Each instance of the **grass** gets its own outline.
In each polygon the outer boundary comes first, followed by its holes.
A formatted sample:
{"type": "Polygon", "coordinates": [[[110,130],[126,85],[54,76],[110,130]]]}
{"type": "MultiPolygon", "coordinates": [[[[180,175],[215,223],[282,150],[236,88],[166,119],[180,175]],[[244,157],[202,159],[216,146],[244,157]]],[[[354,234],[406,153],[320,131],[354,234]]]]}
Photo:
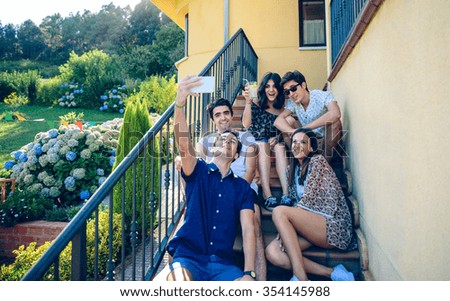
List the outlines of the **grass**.
{"type": "MultiPolygon", "coordinates": [[[[0,121],[0,168],[2,168],[4,163],[10,159],[10,153],[33,141],[36,134],[40,132],[47,131],[51,128],[48,121],[54,121],[55,127],[59,127],[60,117],[70,112],[84,113],[84,122],[91,122],[102,123],[124,115],[118,113],[107,113],[92,109],[80,109],[56,107],[28,106],[19,107],[18,112],[25,116],[27,120],[22,122],[16,121],[10,122],[0,121]]],[[[3,103],[0,103],[0,115],[6,111],[12,111],[11,107],[3,103]]]]}

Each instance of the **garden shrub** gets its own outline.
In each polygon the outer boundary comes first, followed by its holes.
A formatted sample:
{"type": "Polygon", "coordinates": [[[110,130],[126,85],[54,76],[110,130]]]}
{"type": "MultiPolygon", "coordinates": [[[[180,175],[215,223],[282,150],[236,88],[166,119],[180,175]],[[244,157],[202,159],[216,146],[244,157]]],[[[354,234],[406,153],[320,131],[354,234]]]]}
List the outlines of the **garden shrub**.
{"type": "Polygon", "coordinates": [[[3,203],[0,202],[0,227],[11,227],[18,223],[30,221],[43,219],[46,213],[47,212],[52,210],[54,206],[54,200],[37,196],[29,192],[16,190],[14,193],[7,197],[6,201],[3,203]]]}
{"type": "Polygon", "coordinates": [[[80,102],[82,102],[84,90],[83,89],[83,84],[81,84],[70,82],[72,83],[65,83],[60,86],[60,97],[58,100],[58,104],[63,107],[75,107],[79,106],[80,102]]]}
{"type": "Polygon", "coordinates": [[[99,50],[92,50],[79,56],[74,52],[71,53],[68,61],[60,67],[61,78],[67,83],[76,83],[83,84],[83,93],[79,96],[77,104],[79,107],[92,108],[97,106],[97,101],[104,91],[109,89],[115,85],[122,84],[122,80],[124,77],[118,64],[107,54],[99,50]]]}
{"type": "MultiPolygon", "coordinates": [[[[51,243],[47,242],[40,247],[36,247],[36,243],[32,242],[27,248],[23,245],[13,252],[16,256],[15,261],[9,265],[2,265],[0,268],[0,281],[17,281],[21,279],[49,247],[51,243]]],[[[100,280],[106,276],[108,258],[109,238],[109,214],[105,211],[99,211],[99,220],[98,255],[99,260],[98,262],[99,274],[100,280]]],[[[87,256],[88,260],[87,267],[88,274],[87,276],[88,280],[94,280],[95,238],[95,220],[91,219],[87,224],[86,232],[87,234],[87,256]]],[[[59,265],[60,269],[59,274],[60,280],[70,280],[71,276],[71,255],[72,247],[70,242],[67,247],[61,252],[59,259],[59,265]]],[[[113,248],[112,252],[114,262],[117,263],[120,258],[119,253],[121,245],[121,215],[114,213],[113,216],[113,238],[112,236],[113,248]]],[[[44,275],[43,280],[54,280],[54,269],[50,268],[48,272],[44,275]]]]}
{"type": "Polygon", "coordinates": [[[3,164],[6,170],[12,169],[10,177],[16,179],[18,186],[29,193],[52,199],[65,206],[76,205],[89,198],[103,182],[110,173],[115,160],[115,149],[117,145],[118,130],[120,125],[118,121],[115,121],[116,127],[111,122],[108,127],[102,126],[85,127],[82,131],[76,125],[62,126],[58,129],[52,129],[46,132],[37,133],[33,142],[12,153],[12,159],[3,164]]]}
{"type": "Polygon", "coordinates": [[[43,79],[39,82],[37,95],[36,104],[43,105],[51,105],[56,104],[58,100],[61,96],[61,85],[63,85],[63,80],[59,77],[55,77],[48,79],[43,79]]]}
{"type": "Polygon", "coordinates": [[[13,92],[26,98],[30,100],[30,104],[36,103],[37,89],[40,77],[39,72],[35,70],[31,70],[26,72],[19,72],[15,71],[10,73],[8,72],[4,72],[0,73],[0,100],[2,100],[13,92]]]}
{"type": "MultiPolygon", "coordinates": [[[[142,153],[137,160],[136,165],[137,174],[136,178],[136,194],[133,193],[133,168],[129,168],[126,173],[125,202],[125,221],[126,233],[130,233],[131,223],[133,214],[132,210],[133,200],[133,196],[135,196],[136,202],[136,219],[137,225],[141,225],[143,220],[141,205],[142,198],[144,197],[146,205],[145,223],[149,228],[150,211],[148,207],[148,202],[151,191],[155,192],[155,200],[159,199],[159,181],[160,177],[159,168],[159,142],[157,138],[154,141],[154,151],[151,151],[152,144],[150,142],[145,163],[145,182],[143,184],[142,173],[144,161],[142,153]],[[144,184],[146,188],[146,195],[142,196],[142,188],[144,184]],[[154,180],[154,186],[151,185],[154,180]],[[154,160],[151,159],[154,155],[154,160]]],[[[117,159],[114,165],[113,169],[115,169],[147,132],[152,125],[146,105],[137,95],[131,95],[128,100],[122,127],[119,136],[119,144],[117,150],[117,159]]],[[[120,181],[114,188],[114,212],[121,212],[122,188],[120,181]]]]}
{"type": "Polygon", "coordinates": [[[155,112],[159,114],[163,114],[166,110],[174,101],[176,96],[177,90],[177,84],[174,75],[169,79],[166,77],[151,76],[149,79],[141,83],[138,94],[145,102],[151,112],[155,112]]]}
{"type": "Polygon", "coordinates": [[[17,111],[18,108],[23,105],[26,105],[29,101],[27,98],[22,95],[17,95],[16,92],[12,92],[11,94],[7,96],[4,100],[5,103],[9,105],[13,108],[13,111],[17,111]]]}
{"type": "Polygon", "coordinates": [[[101,105],[99,109],[102,111],[114,112],[118,112],[122,114],[124,113],[125,105],[125,99],[127,98],[126,89],[126,85],[117,85],[110,90],[106,90],[100,97],[100,101],[101,105]]]}

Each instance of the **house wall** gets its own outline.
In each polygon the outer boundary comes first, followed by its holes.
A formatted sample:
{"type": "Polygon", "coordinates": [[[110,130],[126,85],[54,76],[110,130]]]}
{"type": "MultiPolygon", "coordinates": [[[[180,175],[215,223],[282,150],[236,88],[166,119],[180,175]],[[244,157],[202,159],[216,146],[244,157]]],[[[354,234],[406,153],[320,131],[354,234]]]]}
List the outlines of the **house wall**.
{"type": "Polygon", "coordinates": [[[353,192],[360,204],[361,226],[368,242],[369,256],[369,268],[376,280],[450,280],[450,218],[450,162],[445,156],[449,154],[450,140],[448,121],[450,114],[450,102],[448,89],[450,64],[450,2],[446,0],[423,1],[419,0],[390,0],[384,2],[359,42],[331,84],[331,88],[342,109],[344,127],[347,131],[346,146],[349,156],[347,162],[354,179],[353,192]]]}
{"type": "MultiPolygon", "coordinates": [[[[306,76],[309,87],[313,89],[322,89],[326,81],[327,70],[325,49],[305,50],[299,50],[299,29],[298,0],[292,0],[275,1],[269,0],[229,0],[229,30],[228,37],[232,36],[239,28],[243,28],[259,58],[258,78],[262,77],[267,71],[277,72],[282,76],[285,72],[298,69],[306,76]]],[[[200,72],[204,67],[224,45],[224,0],[191,0],[180,2],[186,6],[189,13],[189,58],[178,64],[179,77],[200,72]]]]}

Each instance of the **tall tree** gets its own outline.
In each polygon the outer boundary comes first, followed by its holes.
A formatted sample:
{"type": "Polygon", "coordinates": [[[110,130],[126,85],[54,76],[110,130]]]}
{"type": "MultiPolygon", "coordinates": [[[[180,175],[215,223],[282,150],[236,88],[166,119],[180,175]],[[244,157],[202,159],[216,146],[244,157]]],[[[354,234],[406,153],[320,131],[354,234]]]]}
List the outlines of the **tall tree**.
{"type": "Polygon", "coordinates": [[[42,21],[39,27],[44,37],[45,44],[47,45],[46,54],[45,56],[47,60],[51,61],[57,64],[63,63],[64,53],[64,46],[62,40],[62,27],[63,19],[59,13],[49,16],[45,17],[42,21]]]}
{"type": "Polygon", "coordinates": [[[155,6],[148,0],[141,0],[140,4],[137,4],[130,17],[129,20],[131,26],[130,29],[130,34],[134,39],[134,44],[139,45],[151,45],[156,37],[156,33],[160,30],[162,23],[162,14],[159,9],[155,6]]]}
{"type": "Polygon", "coordinates": [[[0,46],[0,49],[3,49],[3,53],[0,56],[3,59],[10,60],[14,60],[20,58],[20,50],[17,35],[16,27],[11,23],[5,25],[2,29],[3,33],[2,34],[3,37],[2,42],[3,46],[0,46]]]}
{"type": "Polygon", "coordinates": [[[19,26],[17,32],[17,36],[18,40],[22,53],[22,58],[34,60],[41,56],[46,48],[46,46],[43,35],[41,31],[32,20],[27,20],[19,26]]]}

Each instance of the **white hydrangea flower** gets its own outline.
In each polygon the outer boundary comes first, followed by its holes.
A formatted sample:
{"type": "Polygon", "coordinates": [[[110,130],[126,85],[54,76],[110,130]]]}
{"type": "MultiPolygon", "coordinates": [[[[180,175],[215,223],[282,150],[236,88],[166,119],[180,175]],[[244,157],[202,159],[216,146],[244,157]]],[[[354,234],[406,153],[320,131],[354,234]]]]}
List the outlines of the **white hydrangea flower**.
{"type": "Polygon", "coordinates": [[[70,148],[68,146],[65,146],[61,147],[59,151],[60,155],[61,155],[65,156],[68,151],[70,151],[70,148]]]}
{"type": "Polygon", "coordinates": [[[78,146],[78,141],[74,139],[70,139],[67,143],[68,146],[70,147],[74,147],[78,146]]]}
{"type": "Polygon", "coordinates": [[[48,177],[44,178],[43,182],[45,186],[50,187],[54,185],[55,184],[55,180],[53,176],[49,175],[51,176],[46,176],[48,177]]]}
{"type": "Polygon", "coordinates": [[[48,163],[47,155],[41,155],[43,156],[39,157],[39,164],[43,167],[45,167],[48,163]]]}
{"type": "Polygon", "coordinates": [[[43,187],[44,186],[40,183],[36,183],[30,186],[28,186],[27,190],[31,193],[35,194],[39,192],[43,187]]]}
{"type": "Polygon", "coordinates": [[[89,159],[91,156],[91,151],[89,149],[85,149],[81,152],[80,156],[81,154],[81,158],[85,159],[89,159]]]}
{"type": "Polygon", "coordinates": [[[49,196],[53,198],[55,198],[59,196],[60,196],[61,192],[59,189],[60,188],[54,187],[50,187],[49,192],[49,196]]]}
{"type": "Polygon", "coordinates": [[[34,179],[34,175],[28,174],[24,177],[23,181],[25,185],[31,185],[33,183],[34,179]]]}
{"type": "Polygon", "coordinates": [[[45,171],[41,172],[40,172],[37,177],[39,181],[40,181],[42,182],[48,175],[49,174],[45,171]]]}
{"type": "Polygon", "coordinates": [[[83,179],[85,176],[86,172],[84,168],[77,168],[73,170],[72,170],[70,174],[76,179],[79,180],[79,179],[83,179]]]}
{"type": "Polygon", "coordinates": [[[42,150],[42,151],[46,153],[49,149],[49,146],[46,142],[44,145],[43,143],[42,150]]]}
{"type": "Polygon", "coordinates": [[[72,138],[78,140],[80,140],[84,138],[85,137],[85,133],[82,131],[79,132],[74,134],[72,138]]]}
{"type": "Polygon", "coordinates": [[[93,143],[89,145],[89,149],[91,152],[95,152],[99,150],[100,146],[98,145],[99,144],[93,143]]]}
{"type": "Polygon", "coordinates": [[[60,158],[58,154],[54,152],[48,154],[48,162],[52,164],[54,164],[58,162],[60,158]]]}

